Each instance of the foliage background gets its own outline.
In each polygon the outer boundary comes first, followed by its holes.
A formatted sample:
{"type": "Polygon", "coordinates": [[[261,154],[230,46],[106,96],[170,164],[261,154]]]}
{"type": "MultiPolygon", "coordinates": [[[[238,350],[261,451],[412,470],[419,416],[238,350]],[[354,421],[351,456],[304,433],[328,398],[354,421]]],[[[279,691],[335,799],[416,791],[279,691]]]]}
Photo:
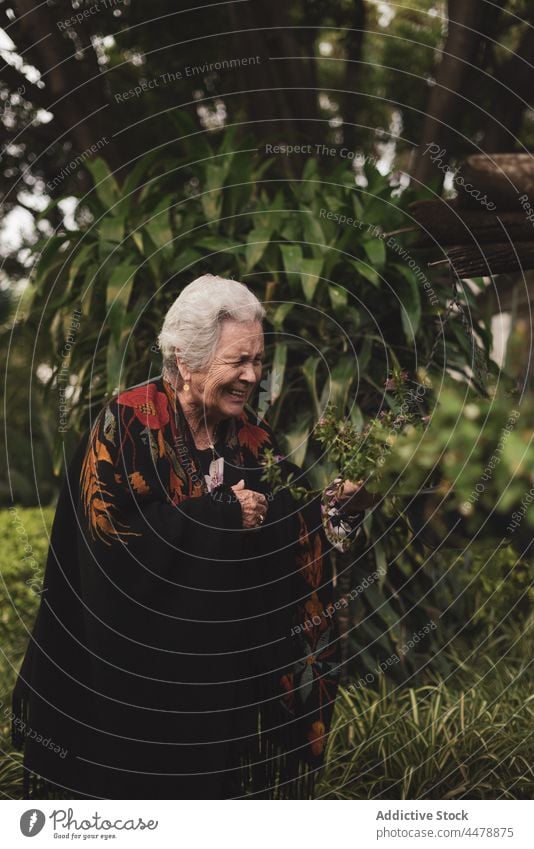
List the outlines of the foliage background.
{"type": "MultiPolygon", "coordinates": [[[[160,373],[160,358],[155,343],[162,316],[184,285],[206,271],[239,278],[267,305],[268,369],[254,401],[283,439],[284,449],[319,488],[336,474],[336,462],[322,450],[314,432],[327,403],[356,430],[396,404],[384,385],[392,373],[407,373],[410,386],[423,379],[425,365],[438,382],[446,373],[476,394],[475,363],[484,361],[489,383],[511,387],[525,378],[526,339],[512,336],[504,373],[490,358],[493,343],[488,291],[513,291],[517,278],[463,280],[460,298],[472,332],[466,335],[461,312],[451,308],[451,281],[444,266],[427,267],[428,256],[414,239],[410,202],[452,194],[424,150],[435,142],[452,168],[469,152],[528,148],[532,145],[533,9],[525,0],[500,3],[414,0],[402,4],[309,0],[277,6],[264,0],[218,3],[207,15],[182,3],[110,3],[75,24],[71,18],[88,4],[54,0],[29,10],[23,0],[0,3],[4,40],[0,43],[2,258],[0,289],[5,453],[0,459],[0,504],[15,505],[28,541],[5,509],[0,515],[2,588],[0,694],[4,708],[38,603],[35,587],[44,566],[47,537],[62,470],[79,437],[111,393],[160,373]],[[244,55],[261,57],[255,65],[212,70],[210,64],[244,55]],[[267,144],[305,145],[306,153],[268,154],[267,144]],[[20,550],[30,543],[39,571],[29,568],[20,550]]],[[[468,544],[458,550],[427,543],[389,503],[366,518],[365,532],[350,554],[336,557],[337,587],[341,596],[383,570],[339,617],[343,635],[344,683],[321,794],[334,797],[527,797],[532,793],[531,686],[532,570],[527,521],[520,545],[468,544]],[[397,663],[389,663],[402,645],[430,622],[440,623],[397,663]],[[368,673],[372,685],[349,689],[368,673]]],[[[478,480],[506,417],[506,406],[482,427],[484,449],[470,456],[474,431],[454,393],[441,406],[443,440],[454,439],[456,469],[472,457],[464,476],[469,485],[478,480]]],[[[531,482],[531,400],[526,399],[511,462],[524,458],[521,475],[503,464],[499,472],[515,481],[515,502],[531,482]]],[[[4,721],[0,789],[7,796],[20,793],[19,757],[9,750],[4,721]]],[[[404,481],[417,489],[424,456],[419,446],[404,481]]],[[[497,475],[476,515],[491,515],[497,475]]],[[[445,452],[437,439],[427,449],[431,465],[445,452]]]]}

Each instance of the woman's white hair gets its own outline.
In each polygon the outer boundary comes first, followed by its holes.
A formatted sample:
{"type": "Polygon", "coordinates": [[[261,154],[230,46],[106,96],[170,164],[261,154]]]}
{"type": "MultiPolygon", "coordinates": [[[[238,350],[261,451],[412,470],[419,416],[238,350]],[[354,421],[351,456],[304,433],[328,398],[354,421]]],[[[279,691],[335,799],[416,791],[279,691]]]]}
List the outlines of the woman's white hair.
{"type": "Polygon", "coordinates": [[[176,360],[176,352],[189,370],[194,372],[206,367],[212,358],[218,344],[223,320],[233,320],[238,322],[255,321],[261,322],[265,315],[265,311],[256,296],[243,284],[237,281],[208,274],[196,279],[185,287],[167,312],[158,340],[163,359],[163,376],[174,383],[180,378],[176,360]]]}

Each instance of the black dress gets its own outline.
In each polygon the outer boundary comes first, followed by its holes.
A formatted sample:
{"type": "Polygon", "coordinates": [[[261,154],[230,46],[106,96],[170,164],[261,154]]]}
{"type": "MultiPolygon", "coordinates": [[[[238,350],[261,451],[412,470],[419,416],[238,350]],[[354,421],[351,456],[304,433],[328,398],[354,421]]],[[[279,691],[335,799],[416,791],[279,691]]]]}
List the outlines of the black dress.
{"type": "Polygon", "coordinates": [[[317,503],[295,504],[286,489],[273,496],[262,479],[261,452],[277,446],[270,430],[250,413],[228,421],[217,448],[225,459],[224,485],[208,494],[204,481],[212,450],[197,453],[177,400],[167,383],[159,378],[120,394],[107,404],[81,442],[67,471],[55,515],[39,613],[13,696],[13,742],[24,750],[25,795],[30,798],[310,798],[316,771],[321,765],[336,692],[339,669],[338,638],[332,604],[331,570],[317,503]],[[243,477],[246,488],[265,492],[270,507],[264,524],[259,529],[243,530],[240,504],[230,488],[243,477]],[[68,753],[63,758],[37,741],[34,731],[68,753]],[[295,635],[295,626],[313,618],[314,626],[295,635]]]}

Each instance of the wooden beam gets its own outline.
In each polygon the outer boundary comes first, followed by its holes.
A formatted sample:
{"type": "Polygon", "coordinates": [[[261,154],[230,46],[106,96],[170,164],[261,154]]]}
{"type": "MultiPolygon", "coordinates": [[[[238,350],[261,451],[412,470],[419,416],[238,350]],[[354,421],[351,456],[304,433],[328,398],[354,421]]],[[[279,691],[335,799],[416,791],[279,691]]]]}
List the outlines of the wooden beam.
{"type": "Polygon", "coordinates": [[[420,236],[416,246],[423,246],[465,243],[469,244],[503,242],[509,237],[511,242],[534,240],[534,221],[529,221],[524,212],[511,211],[489,212],[478,209],[470,210],[459,208],[456,204],[441,200],[435,201],[421,201],[412,203],[409,208],[420,229],[420,236]]]}
{"type": "MultiPolygon", "coordinates": [[[[483,246],[483,253],[479,248],[466,245],[458,245],[443,248],[457,275],[461,278],[500,274],[520,270],[534,269],[534,240],[530,242],[517,242],[512,250],[510,243],[503,243],[487,244],[483,246]]],[[[440,265],[447,260],[441,260],[428,265],[440,265]]]]}
{"type": "Polygon", "coordinates": [[[482,197],[487,196],[487,203],[494,203],[498,210],[524,210],[520,197],[526,194],[534,203],[534,155],[529,153],[490,154],[480,154],[469,156],[455,174],[454,185],[458,192],[458,205],[463,208],[481,209],[482,197]]]}

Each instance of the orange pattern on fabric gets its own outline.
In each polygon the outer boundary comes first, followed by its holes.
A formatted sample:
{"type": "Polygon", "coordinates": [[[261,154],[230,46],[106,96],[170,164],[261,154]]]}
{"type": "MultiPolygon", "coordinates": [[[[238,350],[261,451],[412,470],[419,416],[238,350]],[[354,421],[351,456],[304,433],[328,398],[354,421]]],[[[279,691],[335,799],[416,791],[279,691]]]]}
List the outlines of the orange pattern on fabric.
{"type": "Polygon", "coordinates": [[[243,425],[239,430],[237,435],[239,443],[250,450],[255,456],[257,456],[261,447],[266,443],[270,443],[270,438],[268,433],[262,428],[252,424],[247,419],[243,425]]]}
{"type": "Polygon", "coordinates": [[[319,756],[323,753],[324,747],[325,724],[320,721],[313,722],[307,735],[307,736],[313,756],[319,756]]]}
{"type": "Polygon", "coordinates": [[[150,488],[144,479],[140,472],[132,472],[128,477],[131,485],[135,492],[140,495],[145,495],[150,492],[150,488]]]}
{"type": "Polygon", "coordinates": [[[319,534],[315,533],[311,540],[305,521],[299,512],[300,529],[299,534],[299,548],[302,550],[297,555],[297,565],[303,577],[309,585],[315,589],[320,585],[323,573],[322,548],[322,544],[319,534]]]}
{"type": "Polygon", "coordinates": [[[172,503],[175,505],[179,504],[184,498],[184,483],[183,479],[179,477],[171,466],[169,472],[169,493],[172,503]]]}
{"type": "Polygon", "coordinates": [[[139,535],[127,530],[128,525],[116,519],[113,495],[107,488],[100,474],[100,466],[106,463],[113,467],[112,459],[106,446],[99,438],[98,433],[99,423],[98,419],[91,436],[82,467],[81,476],[81,499],[91,535],[94,539],[98,537],[101,541],[108,545],[113,541],[124,536],[139,535]]]}
{"type": "Polygon", "coordinates": [[[314,591],[310,597],[306,602],[304,606],[306,613],[312,620],[314,616],[318,616],[322,617],[324,613],[323,605],[318,597],[317,593],[314,591]]]}

